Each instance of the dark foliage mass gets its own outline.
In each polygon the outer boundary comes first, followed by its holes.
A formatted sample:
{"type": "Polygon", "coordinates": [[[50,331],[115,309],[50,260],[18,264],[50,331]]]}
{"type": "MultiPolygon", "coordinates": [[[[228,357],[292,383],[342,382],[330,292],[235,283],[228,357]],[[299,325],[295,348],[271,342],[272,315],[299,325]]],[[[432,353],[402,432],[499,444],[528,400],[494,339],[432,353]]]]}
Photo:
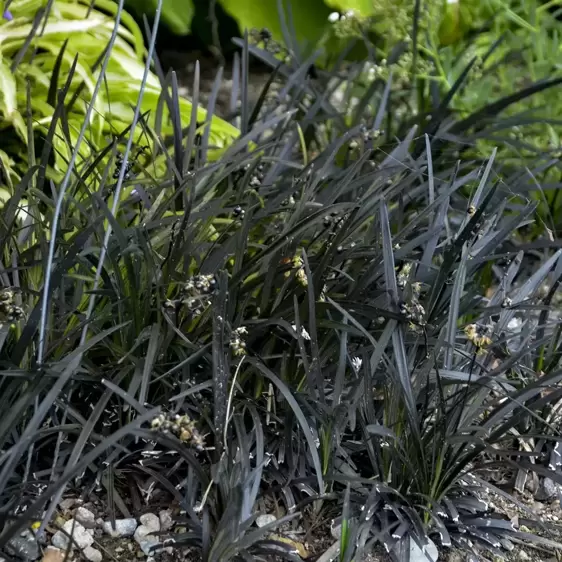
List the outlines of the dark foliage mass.
{"type": "MultiPolygon", "coordinates": [[[[216,161],[208,162],[209,128],[174,121],[175,138],[158,138],[137,111],[137,125],[156,141],[151,154],[123,136],[111,140],[97,162],[72,162],[62,184],[47,189],[41,170],[53,144],[47,137],[42,154],[30,154],[29,171],[1,212],[0,377],[0,552],[13,535],[34,521],[49,523],[65,490],[104,493],[111,513],[128,501],[130,487],[157,488],[181,511],[176,546],[191,546],[203,561],[301,559],[296,549],[269,532],[296,522],[303,513],[316,520],[341,521],[341,561],[350,561],[379,542],[400,561],[411,541],[495,552],[531,536],[494,512],[485,499],[490,489],[517,503],[517,499],[485,476],[500,466],[520,488],[531,471],[561,483],[556,405],[562,397],[561,330],[557,308],[562,261],[547,232],[534,225],[535,205],[526,195],[533,169],[498,171],[494,153],[477,162],[457,157],[458,144],[490,124],[513,99],[498,101],[454,123],[446,109],[459,84],[436,107],[431,119],[405,129],[402,138],[391,138],[382,131],[393,110],[389,84],[374,83],[351,120],[333,105],[332,92],[346,83],[344,72],[309,72],[314,59],[301,61],[294,55],[283,64],[245,39],[235,60],[233,105],[242,135],[216,161]],[[251,55],[272,63],[272,78],[255,107],[247,104],[247,64],[251,55]],[[277,501],[286,516],[263,528],[254,526],[258,502],[277,501]],[[166,162],[164,175],[153,171],[157,157],[166,162]]],[[[170,95],[163,98],[176,119],[177,86],[172,76],[170,95]]],[[[523,97],[557,82],[527,87],[523,97]]],[[[546,533],[532,539],[554,546],[546,533]]]]}

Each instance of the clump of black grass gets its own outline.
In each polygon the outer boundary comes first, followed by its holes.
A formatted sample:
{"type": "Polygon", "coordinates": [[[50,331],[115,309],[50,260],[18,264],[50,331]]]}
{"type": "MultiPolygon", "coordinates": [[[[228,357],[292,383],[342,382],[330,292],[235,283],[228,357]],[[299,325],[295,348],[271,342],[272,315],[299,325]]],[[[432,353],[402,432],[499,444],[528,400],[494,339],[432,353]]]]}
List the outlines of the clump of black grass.
{"type": "MultiPolygon", "coordinates": [[[[69,199],[55,212],[55,201],[44,197],[41,213],[33,206],[23,226],[16,219],[23,195],[33,190],[34,166],[1,212],[0,231],[5,254],[1,279],[10,297],[9,329],[2,329],[0,396],[5,414],[0,424],[0,500],[2,519],[0,550],[8,551],[11,538],[35,521],[42,521],[41,535],[66,489],[94,490],[107,501],[108,517],[139,512],[160,498],[175,508],[180,532],[174,546],[195,549],[203,561],[300,559],[294,535],[310,503],[316,516],[342,518],[341,560],[349,560],[380,542],[398,560],[412,542],[498,553],[518,541],[535,540],[554,548],[546,530],[537,539],[492,508],[493,494],[500,494],[524,511],[524,505],[489,478],[488,468],[500,466],[517,486],[534,472],[560,483],[555,406],[560,399],[561,324],[553,309],[562,273],[561,251],[534,244],[532,260],[519,233],[534,217],[535,205],[517,193],[517,174],[497,181],[493,155],[481,170],[468,161],[452,162],[432,145],[436,138],[413,129],[394,143],[376,134],[389,110],[389,88],[370,92],[379,105],[376,114],[349,128],[330,102],[329,92],[301,80],[314,61],[293,53],[285,66],[282,102],[273,111],[247,105],[247,56],[266,56],[245,40],[236,92],[241,100],[242,135],[217,162],[208,162],[205,139],[196,123],[175,123],[175,139],[156,139],[163,152],[143,156],[166,161],[163,178],[127,168],[127,158],[118,159],[138,195],[111,209],[102,195],[112,164],[102,174],[91,162],[77,168],[68,180],[69,199]],[[257,528],[256,516],[275,505],[276,522],[257,528]],[[45,233],[58,211],[62,230],[53,239],[45,233]],[[48,245],[55,244],[51,268],[44,267],[48,245]],[[41,308],[48,275],[47,308],[41,308]]],[[[177,103],[177,86],[172,76],[172,95],[162,103],[177,103]]]]}

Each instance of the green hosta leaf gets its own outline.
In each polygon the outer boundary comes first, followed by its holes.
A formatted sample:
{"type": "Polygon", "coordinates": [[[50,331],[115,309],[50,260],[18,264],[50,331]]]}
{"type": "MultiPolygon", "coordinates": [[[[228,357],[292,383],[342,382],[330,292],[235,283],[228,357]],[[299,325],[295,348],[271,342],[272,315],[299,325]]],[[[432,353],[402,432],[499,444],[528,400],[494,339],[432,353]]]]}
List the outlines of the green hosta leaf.
{"type": "MultiPolygon", "coordinates": [[[[136,24],[131,15],[124,11],[121,12],[121,21],[123,25],[122,30],[122,37],[126,38],[129,43],[133,45],[137,57],[140,58],[144,55],[145,51],[144,41],[142,33],[140,29],[136,24]]],[[[112,0],[96,0],[95,5],[113,16],[116,16],[118,9],[117,3],[112,0]]],[[[185,0],[186,3],[190,4],[192,0],[185,0]]],[[[164,0],[164,4],[166,4],[166,0],[164,0]]]]}
{"type": "MultiPolygon", "coordinates": [[[[13,21],[0,22],[0,121],[14,129],[23,143],[27,143],[27,125],[22,116],[27,104],[27,83],[31,82],[32,127],[42,135],[47,131],[54,113],[54,107],[48,102],[52,78],[62,46],[67,43],[60,62],[59,88],[78,54],[78,58],[70,89],[71,96],[81,86],[80,95],[68,113],[67,118],[73,143],[91,99],[99,70],[94,68],[107,45],[113,29],[116,4],[110,0],[96,0],[95,9],[90,10],[87,2],[76,0],[54,0],[51,14],[40,34],[32,42],[39,50],[32,61],[26,56],[20,61],[14,75],[10,68],[11,61],[28,39],[37,11],[43,4],[38,0],[16,0],[9,6],[14,17],[13,21]]],[[[106,146],[108,136],[124,130],[130,125],[144,71],[146,51],[140,29],[131,16],[123,13],[118,37],[113,46],[106,74],[105,84],[96,99],[88,134],[88,142],[81,146],[81,160],[90,158],[91,153],[106,146]]],[[[238,129],[213,116],[209,141],[211,147],[208,158],[212,159],[239,134],[238,129]]],[[[162,93],[159,81],[155,74],[149,73],[141,111],[148,116],[148,125],[153,127],[162,93]]],[[[182,0],[164,0],[164,8],[176,25],[186,29],[193,15],[191,1],[187,4],[182,0]]],[[[54,164],[49,170],[50,177],[64,170],[70,153],[64,135],[60,133],[55,141],[54,164]]],[[[180,117],[184,127],[189,124],[191,117],[191,103],[183,98],[180,102],[180,117]]],[[[164,136],[172,135],[173,129],[165,105],[161,130],[164,136]]],[[[197,111],[197,120],[203,123],[207,120],[205,111],[201,109],[197,111]]],[[[143,133],[140,127],[133,134],[138,137],[143,133]]],[[[156,6],[156,1],[145,0],[148,4],[156,6]]]]}
{"type": "MultiPolygon", "coordinates": [[[[191,25],[195,10],[192,0],[163,0],[162,9],[162,20],[169,28],[174,33],[178,35],[185,35],[189,33],[191,29],[191,25]]],[[[157,0],[128,0],[127,4],[137,15],[141,16],[145,14],[149,17],[153,17],[158,4],[157,0]]]]}
{"type": "Polygon", "coordinates": [[[0,168],[2,171],[2,178],[8,188],[11,192],[15,183],[19,182],[21,178],[20,178],[14,168],[14,162],[6,152],[0,149],[0,168]]]}
{"type": "MultiPolygon", "coordinates": [[[[62,37],[70,33],[86,33],[99,27],[104,25],[106,19],[99,14],[94,14],[87,19],[81,20],[51,21],[45,25],[42,34],[43,37],[52,36],[52,35],[62,37]]],[[[31,30],[31,24],[14,27],[3,26],[0,32],[0,43],[20,39],[26,39],[31,30]]]]}
{"type": "MultiPolygon", "coordinates": [[[[241,30],[266,28],[271,32],[274,39],[278,41],[283,41],[282,26],[278,10],[278,0],[221,0],[221,5],[237,22],[241,30]]],[[[290,5],[297,42],[311,45],[315,45],[323,35],[329,23],[328,16],[333,11],[321,0],[293,0],[290,5]]]]}
{"type": "Polygon", "coordinates": [[[17,92],[16,81],[9,67],[2,61],[0,63],[0,110],[6,119],[10,120],[17,109],[17,103],[16,94],[17,92]]]}

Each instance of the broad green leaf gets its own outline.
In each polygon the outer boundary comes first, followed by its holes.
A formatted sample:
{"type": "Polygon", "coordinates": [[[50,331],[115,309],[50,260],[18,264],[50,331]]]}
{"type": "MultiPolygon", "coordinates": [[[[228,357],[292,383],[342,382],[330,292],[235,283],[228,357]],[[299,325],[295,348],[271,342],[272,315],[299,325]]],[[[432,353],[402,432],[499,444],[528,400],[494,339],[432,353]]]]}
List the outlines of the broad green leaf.
{"type": "MultiPolygon", "coordinates": [[[[185,35],[189,33],[191,29],[191,25],[195,10],[192,0],[163,0],[162,7],[162,20],[172,32],[178,35],[185,35]]],[[[146,14],[149,18],[154,16],[158,4],[157,0],[128,0],[127,6],[139,16],[146,14]]]]}
{"type": "MultiPolygon", "coordinates": [[[[267,28],[278,42],[283,40],[282,26],[278,10],[278,0],[221,0],[221,5],[237,22],[242,32],[246,30],[267,28]]],[[[297,41],[302,44],[315,45],[328,27],[328,15],[333,11],[322,0],[293,0],[290,4],[293,22],[297,41]]]]}
{"type": "Polygon", "coordinates": [[[17,102],[16,98],[17,90],[16,81],[9,67],[2,61],[0,61],[0,97],[1,103],[0,110],[5,118],[9,120],[17,109],[17,102]]]}
{"type": "MultiPolygon", "coordinates": [[[[75,71],[69,90],[71,95],[80,87],[80,95],[67,116],[72,143],[76,141],[78,131],[92,95],[99,70],[91,71],[97,64],[111,36],[115,23],[116,4],[110,0],[98,0],[93,11],[88,3],[77,0],[54,0],[48,21],[31,43],[39,49],[31,63],[26,56],[20,61],[14,75],[10,69],[11,60],[27,41],[37,12],[44,4],[43,0],[16,0],[9,6],[14,20],[0,22],[0,48],[2,65],[0,69],[0,112],[25,144],[27,137],[27,125],[22,115],[27,104],[27,82],[31,83],[32,127],[43,134],[47,132],[55,109],[46,102],[51,84],[51,77],[63,44],[67,43],[61,66],[61,77],[66,76],[78,55],[75,71]]],[[[146,52],[141,31],[131,16],[123,12],[118,36],[113,46],[106,74],[106,82],[96,99],[87,142],[81,148],[81,161],[91,158],[91,154],[107,144],[106,137],[126,129],[130,124],[144,72],[144,59],[146,52]]],[[[215,154],[233,141],[239,134],[238,129],[214,116],[211,123],[209,159],[215,159],[215,154]]],[[[142,105],[143,113],[149,114],[148,126],[153,126],[161,98],[161,86],[155,74],[150,72],[142,105]]],[[[176,24],[184,27],[190,23],[193,15],[192,2],[186,3],[182,0],[164,0],[164,8],[176,24]]],[[[64,169],[71,148],[62,131],[58,131],[54,141],[54,165],[47,170],[51,178],[64,169]]],[[[180,115],[183,126],[187,126],[191,118],[191,103],[185,99],[180,99],[180,115]]],[[[173,133],[171,121],[165,104],[161,131],[165,137],[173,133]]],[[[208,120],[204,109],[198,109],[196,118],[201,122],[208,120]]],[[[143,133],[139,126],[133,135],[138,139],[143,133]]],[[[146,0],[151,4],[157,5],[154,0],[146,0]]]]}

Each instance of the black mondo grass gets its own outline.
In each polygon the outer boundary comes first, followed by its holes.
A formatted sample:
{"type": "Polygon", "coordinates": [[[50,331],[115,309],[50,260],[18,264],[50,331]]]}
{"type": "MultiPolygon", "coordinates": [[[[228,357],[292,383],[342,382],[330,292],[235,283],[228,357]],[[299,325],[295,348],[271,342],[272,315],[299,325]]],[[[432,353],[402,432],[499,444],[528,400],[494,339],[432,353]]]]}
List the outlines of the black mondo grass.
{"type": "MultiPolygon", "coordinates": [[[[414,127],[394,141],[377,133],[391,107],[388,84],[372,90],[351,128],[325,89],[305,72],[313,60],[273,62],[272,77],[252,108],[247,93],[249,56],[268,56],[244,38],[240,73],[241,133],[218,159],[208,159],[209,123],[181,122],[176,76],[159,77],[170,84],[158,107],[169,106],[173,139],[149,127],[138,106],[129,130],[107,139],[107,148],[93,160],[72,159],[62,181],[47,180],[39,166],[31,166],[0,213],[2,249],[0,307],[0,554],[10,556],[14,536],[33,527],[43,548],[63,496],[97,494],[107,508],[106,519],[138,515],[159,501],[173,508],[177,533],[161,542],[202,561],[304,559],[307,541],[316,556],[315,531],[324,540],[331,518],[340,523],[339,560],[352,561],[379,544],[396,560],[404,560],[411,546],[467,549],[483,559],[530,541],[547,549],[562,548],[545,527],[536,534],[491,506],[497,495],[529,514],[517,491],[537,475],[562,485],[557,406],[561,399],[559,285],[562,278],[562,251],[538,239],[531,250],[524,245],[537,207],[519,187],[520,170],[499,176],[495,151],[482,166],[436,150],[440,122],[425,131],[414,127]],[[282,97],[269,91],[276,80],[282,82],[282,97]],[[256,523],[264,513],[276,517],[265,526],[256,523]],[[500,467],[502,483],[490,474],[500,467]]],[[[48,133],[41,163],[57,145],[55,126],[48,133]]],[[[62,89],[58,118],[64,124],[62,89]]],[[[194,97],[197,101],[199,76],[196,71],[194,97]]]]}

